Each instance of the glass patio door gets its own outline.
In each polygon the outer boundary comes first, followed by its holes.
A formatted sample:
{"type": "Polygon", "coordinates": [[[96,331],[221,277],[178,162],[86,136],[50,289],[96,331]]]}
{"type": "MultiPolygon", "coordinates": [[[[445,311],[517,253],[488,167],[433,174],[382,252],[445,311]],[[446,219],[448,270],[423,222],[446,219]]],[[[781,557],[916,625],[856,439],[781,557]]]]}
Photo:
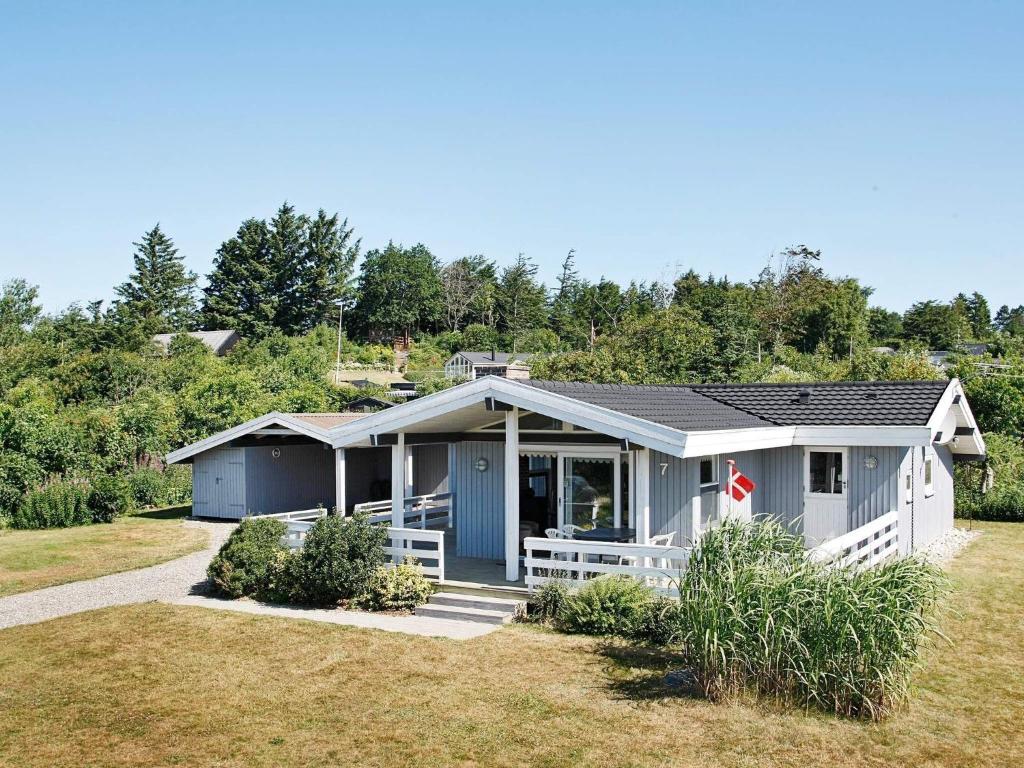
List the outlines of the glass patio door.
{"type": "Polygon", "coordinates": [[[562,518],[565,523],[571,523],[583,528],[610,527],[614,525],[616,458],[599,458],[564,456],[562,460],[562,518]]]}

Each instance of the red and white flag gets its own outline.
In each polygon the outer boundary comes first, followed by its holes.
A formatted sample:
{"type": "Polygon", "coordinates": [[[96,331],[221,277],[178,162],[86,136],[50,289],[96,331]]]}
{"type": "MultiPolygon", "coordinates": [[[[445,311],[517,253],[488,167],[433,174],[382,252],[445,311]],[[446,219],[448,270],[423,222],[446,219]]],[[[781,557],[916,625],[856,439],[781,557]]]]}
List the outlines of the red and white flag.
{"type": "Polygon", "coordinates": [[[729,493],[737,502],[741,502],[756,489],[756,483],[741,473],[735,465],[735,461],[729,460],[730,477],[729,478],[729,493]]]}

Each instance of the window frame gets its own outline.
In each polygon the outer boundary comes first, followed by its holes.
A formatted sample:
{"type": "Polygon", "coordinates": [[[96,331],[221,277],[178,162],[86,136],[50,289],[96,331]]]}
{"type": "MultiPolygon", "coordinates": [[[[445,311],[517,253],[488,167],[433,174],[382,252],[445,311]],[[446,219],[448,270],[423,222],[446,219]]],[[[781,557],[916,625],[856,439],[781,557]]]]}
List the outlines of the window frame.
{"type": "Polygon", "coordinates": [[[923,488],[925,498],[933,497],[935,492],[934,485],[935,463],[935,453],[929,449],[926,449],[924,455],[922,466],[923,488]]]}
{"type": "Polygon", "coordinates": [[[719,466],[720,467],[720,455],[713,455],[700,458],[698,466],[698,484],[702,493],[714,490],[720,490],[721,486],[719,466]],[[712,480],[703,483],[700,479],[700,475],[704,462],[710,462],[712,473],[712,480]]]}

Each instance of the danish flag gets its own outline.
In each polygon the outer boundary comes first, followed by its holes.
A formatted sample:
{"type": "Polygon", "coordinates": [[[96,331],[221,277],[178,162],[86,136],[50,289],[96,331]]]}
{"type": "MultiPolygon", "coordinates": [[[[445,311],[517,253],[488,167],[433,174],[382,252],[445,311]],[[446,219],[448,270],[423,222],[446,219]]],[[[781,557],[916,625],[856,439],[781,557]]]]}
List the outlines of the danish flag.
{"type": "Polygon", "coordinates": [[[756,483],[744,475],[737,469],[733,460],[729,460],[729,493],[737,502],[741,502],[756,489],[756,483]]]}

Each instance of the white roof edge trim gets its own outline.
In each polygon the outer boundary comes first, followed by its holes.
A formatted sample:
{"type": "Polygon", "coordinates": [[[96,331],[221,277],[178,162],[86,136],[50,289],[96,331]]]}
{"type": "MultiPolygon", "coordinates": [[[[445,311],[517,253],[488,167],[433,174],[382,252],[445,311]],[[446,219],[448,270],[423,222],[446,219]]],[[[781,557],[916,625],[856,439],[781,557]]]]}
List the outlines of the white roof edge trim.
{"type": "Polygon", "coordinates": [[[928,427],[931,433],[931,438],[934,439],[939,428],[942,424],[951,408],[955,407],[959,408],[966,422],[974,431],[972,438],[975,445],[977,454],[984,455],[987,450],[981,431],[974,416],[959,378],[952,378],[945,389],[928,421],[928,427]],[[961,396],[959,402],[954,405],[953,401],[957,395],[961,396]]]}
{"type": "Polygon", "coordinates": [[[931,430],[925,426],[892,426],[838,425],[836,426],[799,426],[795,428],[793,444],[800,446],[815,445],[830,446],[869,447],[873,446],[884,447],[905,447],[931,444],[931,430]]]}
{"type": "Polygon", "coordinates": [[[333,429],[330,434],[335,447],[344,447],[376,433],[400,431],[419,422],[477,403],[490,396],[512,405],[528,409],[615,437],[627,438],[639,444],[676,455],[680,453],[685,442],[686,433],[633,416],[590,404],[576,399],[498,377],[488,376],[395,407],[333,429]]]}
{"type": "Polygon", "coordinates": [[[273,423],[279,423],[301,434],[326,443],[331,443],[327,432],[286,414],[273,411],[183,447],[166,455],[165,460],[168,464],[176,463],[240,437],[273,423]]]}

